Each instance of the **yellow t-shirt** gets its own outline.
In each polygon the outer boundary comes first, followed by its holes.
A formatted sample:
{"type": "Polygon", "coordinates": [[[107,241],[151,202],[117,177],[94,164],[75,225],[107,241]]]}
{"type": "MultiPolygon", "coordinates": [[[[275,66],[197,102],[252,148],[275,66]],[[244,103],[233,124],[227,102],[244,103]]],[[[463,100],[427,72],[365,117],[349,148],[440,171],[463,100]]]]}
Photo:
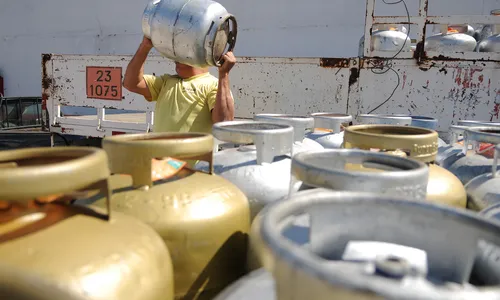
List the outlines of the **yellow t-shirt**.
{"type": "Polygon", "coordinates": [[[165,74],[161,76],[147,75],[143,75],[152,96],[152,101],[156,101],[154,120],[154,132],[200,132],[211,133],[212,127],[211,110],[215,107],[218,84],[218,79],[209,73],[204,73],[187,79],[183,79],[176,75],[165,74]]]}

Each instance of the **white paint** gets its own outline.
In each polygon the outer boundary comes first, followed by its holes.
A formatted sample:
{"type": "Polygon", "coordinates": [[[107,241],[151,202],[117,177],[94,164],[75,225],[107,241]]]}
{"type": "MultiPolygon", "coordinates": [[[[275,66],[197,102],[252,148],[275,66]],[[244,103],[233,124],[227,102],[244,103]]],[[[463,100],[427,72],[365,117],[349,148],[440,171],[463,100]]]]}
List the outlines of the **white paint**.
{"type": "MultiPolygon", "coordinates": [[[[357,80],[349,87],[350,69],[362,65],[359,58],[351,59],[348,66],[341,68],[325,68],[320,66],[320,58],[242,58],[234,70],[231,81],[236,105],[236,116],[240,118],[251,118],[258,113],[282,113],[304,115],[319,112],[349,113],[355,116],[369,112],[387,99],[397,85],[397,77],[393,71],[377,75],[371,72],[369,61],[364,60],[357,80]]],[[[399,113],[432,117],[439,119],[438,131],[447,132],[450,125],[458,120],[472,119],[477,120],[500,121],[494,107],[499,107],[500,66],[495,62],[470,62],[433,61],[430,66],[418,66],[415,60],[393,59],[393,67],[400,75],[400,83],[393,97],[373,113],[399,113]]],[[[124,100],[117,101],[86,99],[85,66],[101,66],[125,67],[131,56],[88,56],[54,55],[47,68],[56,88],[49,90],[48,107],[52,131],[61,132],[63,127],[67,133],[102,137],[109,135],[114,131],[143,132],[152,127],[154,104],[146,102],[141,96],[123,90],[124,100]],[[112,107],[120,109],[147,111],[148,116],[106,116],[102,114],[85,117],[60,117],[60,105],[93,106],[100,110],[112,107]]],[[[145,68],[146,72],[159,72],[163,70],[173,70],[173,63],[158,57],[150,57],[145,68]]]]}
{"type": "MultiPolygon", "coordinates": [[[[4,77],[6,96],[41,96],[41,53],[88,54],[108,54],[125,55],[134,53],[142,37],[141,28],[141,16],[148,0],[42,0],[25,0],[19,1],[3,0],[0,4],[0,75],[4,77]]],[[[248,1],[220,0],[219,2],[238,17],[240,31],[235,54],[239,56],[312,57],[352,57],[357,55],[359,39],[363,35],[365,8],[365,0],[312,0],[308,1],[288,0],[258,0],[248,1]]],[[[491,9],[500,8],[500,0],[431,0],[429,14],[488,14],[491,9]]],[[[393,15],[405,15],[401,5],[385,5],[378,0],[376,8],[376,14],[393,15]]],[[[407,0],[412,15],[416,14],[417,1],[407,0]]]]}

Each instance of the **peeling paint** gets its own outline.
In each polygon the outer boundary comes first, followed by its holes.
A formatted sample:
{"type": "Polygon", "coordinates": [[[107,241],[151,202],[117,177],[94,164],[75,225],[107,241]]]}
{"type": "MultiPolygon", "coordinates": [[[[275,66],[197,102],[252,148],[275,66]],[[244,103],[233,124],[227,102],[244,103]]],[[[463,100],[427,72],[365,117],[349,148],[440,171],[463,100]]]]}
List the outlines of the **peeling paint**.
{"type": "Polygon", "coordinates": [[[349,59],[337,58],[320,58],[320,66],[326,68],[348,68],[350,64],[350,60],[349,59]]]}
{"type": "MultiPolygon", "coordinates": [[[[393,72],[377,74],[371,71],[387,62],[383,59],[354,59],[350,58],[330,59],[323,59],[323,67],[319,58],[305,58],[249,57],[231,73],[231,82],[236,104],[236,118],[251,118],[255,113],[266,112],[298,114],[302,115],[320,111],[331,111],[348,112],[354,116],[367,111],[390,98],[386,105],[379,109],[379,113],[407,113],[431,116],[439,119],[439,130],[444,131],[456,120],[470,118],[499,120],[498,106],[500,100],[489,95],[497,95],[496,87],[500,86],[500,64],[489,62],[479,65],[472,62],[426,62],[420,65],[414,59],[394,59],[390,62],[400,77],[400,84],[392,97],[391,94],[399,81],[393,72]],[[426,69],[425,73],[420,69],[423,65],[426,69]]],[[[91,65],[125,67],[129,60],[119,56],[91,56],[53,55],[50,61],[52,65],[47,71],[47,76],[54,79],[51,85],[52,93],[46,95],[51,117],[54,116],[58,105],[99,108],[111,108],[103,101],[86,99],[85,93],[85,66],[91,65]]],[[[97,132],[97,118],[67,122],[63,117],[56,120],[66,128],[74,128],[76,134],[83,134],[91,136],[101,136],[107,132],[97,132]]],[[[154,103],[147,102],[140,96],[124,91],[125,101],[112,106],[116,109],[138,110],[147,113],[154,111],[154,103]]],[[[173,64],[159,57],[148,58],[145,69],[146,73],[162,74],[174,71],[173,64]]],[[[130,132],[139,132],[147,125],[142,123],[132,123],[118,124],[106,120],[100,129],[130,132]]]]}

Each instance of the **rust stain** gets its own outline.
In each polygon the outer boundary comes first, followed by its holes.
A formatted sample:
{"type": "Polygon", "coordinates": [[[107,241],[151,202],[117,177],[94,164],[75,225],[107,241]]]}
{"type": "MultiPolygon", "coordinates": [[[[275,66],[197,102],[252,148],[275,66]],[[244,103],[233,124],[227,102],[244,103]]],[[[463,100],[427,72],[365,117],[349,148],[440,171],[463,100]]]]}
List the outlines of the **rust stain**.
{"type": "Polygon", "coordinates": [[[472,69],[468,70],[460,68],[457,68],[458,72],[453,74],[455,83],[460,87],[460,86],[465,89],[474,88],[479,88],[481,87],[483,82],[484,82],[484,75],[479,75],[477,80],[475,80],[475,75],[477,72],[481,72],[483,70],[476,69],[472,69]]]}
{"type": "Polygon", "coordinates": [[[324,68],[345,68],[349,67],[349,61],[348,59],[336,58],[320,58],[320,66],[324,68]]]}
{"type": "MultiPolygon", "coordinates": [[[[52,54],[43,54],[42,57],[42,99],[41,108],[42,112],[47,111],[47,104],[48,97],[50,96],[50,90],[52,83],[52,79],[49,75],[47,69],[47,62],[51,60],[52,58],[52,54]]],[[[47,131],[49,127],[49,116],[48,111],[44,120],[42,117],[41,123],[42,131],[47,131]]]]}
{"type": "Polygon", "coordinates": [[[350,71],[349,83],[349,87],[351,86],[358,81],[360,73],[358,68],[351,68],[350,71]]]}
{"type": "Polygon", "coordinates": [[[462,69],[460,68],[458,68],[458,73],[455,78],[455,82],[459,87],[462,83],[462,77],[461,79],[462,69]]]}
{"type": "Polygon", "coordinates": [[[43,54],[42,57],[42,88],[45,90],[50,89],[52,82],[52,78],[49,77],[47,70],[47,65],[46,67],[47,62],[51,60],[52,55],[50,54],[43,54]]]}
{"type": "Polygon", "coordinates": [[[494,106],[493,113],[491,117],[490,121],[494,121],[493,120],[494,117],[498,119],[499,118],[500,110],[500,104],[495,104],[494,106]]]}
{"type": "Polygon", "coordinates": [[[425,89],[429,89],[429,85],[430,81],[428,79],[426,82],[426,85],[422,87],[425,89]]]}

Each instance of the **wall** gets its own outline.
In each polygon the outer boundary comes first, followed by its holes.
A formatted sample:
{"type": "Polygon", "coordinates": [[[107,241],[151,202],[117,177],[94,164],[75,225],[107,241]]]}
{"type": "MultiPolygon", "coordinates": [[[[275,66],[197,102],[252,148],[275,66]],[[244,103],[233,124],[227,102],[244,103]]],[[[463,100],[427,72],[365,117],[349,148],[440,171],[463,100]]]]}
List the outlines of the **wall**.
{"type": "MultiPolygon", "coordinates": [[[[41,96],[41,53],[80,54],[133,54],[141,39],[141,14],[148,0],[17,0],[0,0],[0,74],[5,80],[5,96],[41,96]]],[[[250,1],[219,0],[226,8],[237,16],[240,28],[237,47],[235,53],[240,56],[317,57],[351,57],[357,55],[359,40],[363,33],[365,8],[365,1],[361,0],[254,0],[250,1]]],[[[432,0],[430,7],[430,14],[488,14],[491,9],[500,8],[500,0],[432,0]]],[[[405,15],[401,5],[390,5],[378,4],[377,14],[405,15]]],[[[418,0],[406,0],[410,9],[415,13],[418,0]]]]}

